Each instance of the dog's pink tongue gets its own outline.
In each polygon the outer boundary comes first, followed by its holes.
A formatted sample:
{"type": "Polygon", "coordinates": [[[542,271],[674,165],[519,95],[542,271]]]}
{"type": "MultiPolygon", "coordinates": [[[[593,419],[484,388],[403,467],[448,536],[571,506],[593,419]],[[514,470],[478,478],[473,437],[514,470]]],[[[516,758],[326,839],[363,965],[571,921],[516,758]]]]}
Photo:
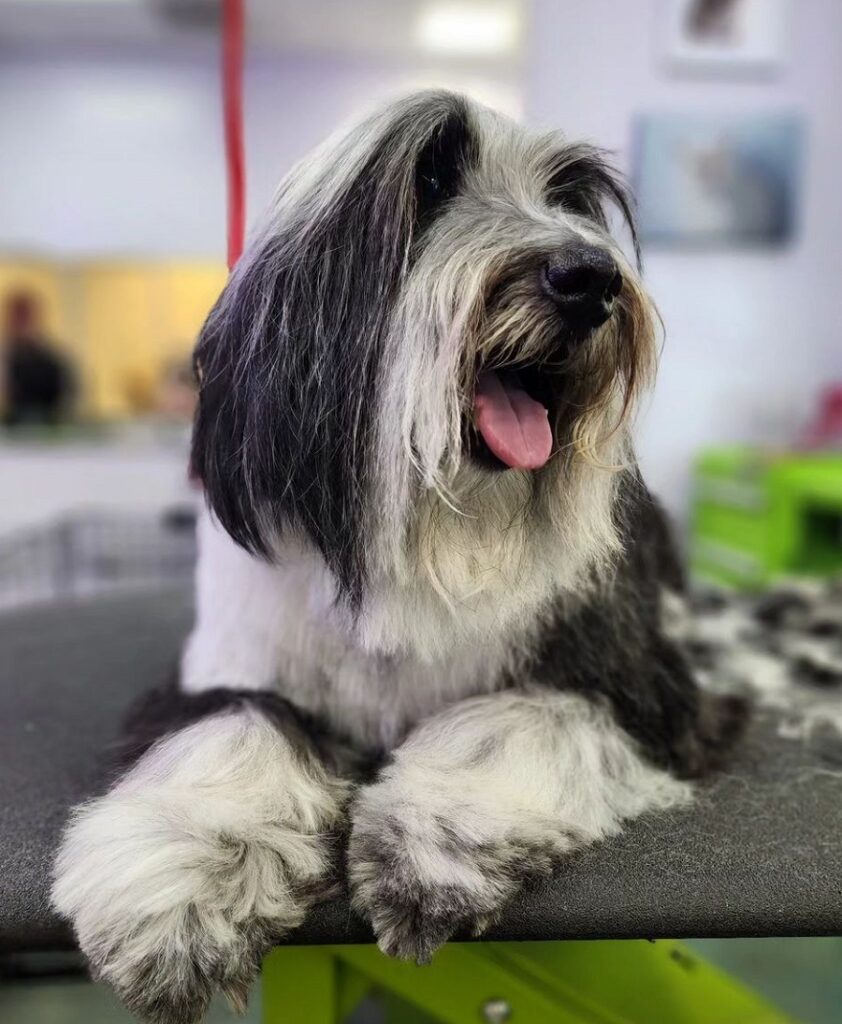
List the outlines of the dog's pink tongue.
{"type": "Polygon", "coordinates": [[[550,457],[553,439],[546,408],[521,389],[503,380],[495,371],[484,371],[478,378],[475,399],[475,420],[476,426],[492,453],[510,468],[537,469],[544,465],[550,457]]]}

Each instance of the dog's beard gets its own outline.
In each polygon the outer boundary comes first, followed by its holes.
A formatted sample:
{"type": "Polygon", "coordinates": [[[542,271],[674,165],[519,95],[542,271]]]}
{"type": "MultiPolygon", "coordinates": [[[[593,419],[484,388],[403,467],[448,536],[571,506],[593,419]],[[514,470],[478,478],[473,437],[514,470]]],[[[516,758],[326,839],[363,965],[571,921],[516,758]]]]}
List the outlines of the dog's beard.
{"type": "MultiPolygon", "coordinates": [[[[431,310],[415,317],[409,312],[420,296],[409,295],[393,336],[392,373],[380,415],[382,475],[373,534],[379,538],[377,569],[362,619],[366,644],[383,649],[409,648],[427,658],[446,654],[455,643],[475,643],[478,638],[523,633],[540,618],[540,607],[561,594],[581,596],[609,573],[620,547],[613,507],[619,471],[629,464],[630,448],[627,426],[638,390],[648,382],[654,362],[653,312],[634,274],[626,267],[625,286],[610,320],[584,338],[571,336],[529,287],[512,278],[507,284],[478,284],[471,303],[463,298],[439,334],[408,326],[436,323],[431,310]],[[545,412],[551,435],[551,450],[535,469],[510,468],[490,451],[477,420],[478,388],[486,374],[494,374],[506,389],[520,388],[545,412]]],[[[448,315],[439,295],[439,318],[448,315]]]]}

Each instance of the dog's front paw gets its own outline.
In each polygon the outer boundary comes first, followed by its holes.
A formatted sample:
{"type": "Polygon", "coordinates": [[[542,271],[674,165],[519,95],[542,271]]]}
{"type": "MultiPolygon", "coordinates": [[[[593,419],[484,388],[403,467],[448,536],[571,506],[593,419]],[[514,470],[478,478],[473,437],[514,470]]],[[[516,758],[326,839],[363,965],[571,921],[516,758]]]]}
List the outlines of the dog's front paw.
{"type": "Polygon", "coordinates": [[[457,933],[480,935],[513,897],[530,879],[550,873],[558,861],[576,844],[576,837],[557,823],[535,817],[515,825],[486,816],[481,808],[453,804],[445,813],[403,803],[395,782],[381,782],[362,791],[353,809],[348,861],[354,908],[370,920],[383,953],[422,964],[429,962],[437,949],[457,933]]]}
{"type": "MultiPolygon", "coordinates": [[[[156,916],[134,917],[127,915],[119,921],[113,934],[94,928],[83,932],[77,917],[76,925],[81,947],[90,964],[92,977],[110,984],[126,1007],[139,1018],[154,1024],[194,1024],[202,1019],[214,992],[221,992],[236,1012],[243,1013],[246,1008],[249,990],[257,975],[263,957],[275,939],[285,931],[279,919],[234,924],[222,914],[210,912],[208,907],[189,903],[156,916]]],[[[290,925],[301,918],[296,915],[290,919],[290,925]]]]}
{"type": "Polygon", "coordinates": [[[192,1024],[202,1018],[213,992],[220,991],[238,1011],[245,1008],[247,992],[271,943],[302,922],[308,907],[333,885],[334,858],[329,836],[341,824],[346,786],[290,748],[281,734],[262,718],[240,715],[201,722],[152,749],[124,779],[104,796],[77,809],[66,832],[56,862],[52,902],[71,923],[94,976],[110,983],[133,1013],[155,1024],[192,1024]]]}

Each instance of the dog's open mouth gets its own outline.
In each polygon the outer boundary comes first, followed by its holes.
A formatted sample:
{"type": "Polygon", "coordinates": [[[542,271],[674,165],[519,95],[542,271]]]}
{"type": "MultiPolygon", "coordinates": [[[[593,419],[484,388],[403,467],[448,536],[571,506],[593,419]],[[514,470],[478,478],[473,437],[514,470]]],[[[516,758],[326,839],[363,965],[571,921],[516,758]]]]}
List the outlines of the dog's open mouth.
{"type": "Polygon", "coordinates": [[[475,435],[474,453],[490,464],[502,468],[533,470],[539,469],[547,463],[553,451],[553,431],[551,425],[549,395],[541,374],[532,367],[524,369],[484,369],[479,372],[476,383],[473,412],[473,424],[475,435]]]}

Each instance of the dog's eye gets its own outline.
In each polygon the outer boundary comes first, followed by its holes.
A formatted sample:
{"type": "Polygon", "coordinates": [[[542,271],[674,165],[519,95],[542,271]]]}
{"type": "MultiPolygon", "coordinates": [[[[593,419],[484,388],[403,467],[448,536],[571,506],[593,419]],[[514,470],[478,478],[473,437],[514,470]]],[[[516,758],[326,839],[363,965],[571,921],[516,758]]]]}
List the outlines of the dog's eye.
{"type": "Polygon", "coordinates": [[[430,224],[445,202],[452,198],[458,190],[458,168],[439,151],[432,152],[419,164],[416,174],[415,190],[416,194],[416,224],[422,229],[430,224]]]}
{"type": "Polygon", "coordinates": [[[440,153],[431,153],[429,158],[419,165],[416,177],[416,190],[417,210],[419,221],[427,221],[441,203],[455,196],[457,172],[440,153]]]}
{"type": "Polygon", "coordinates": [[[419,197],[429,202],[434,202],[441,198],[443,193],[442,184],[436,174],[431,172],[419,172],[418,187],[419,197]]]}
{"type": "Polygon", "coordinates": [[[422,226],[428,224],[442,204],[451,199],[458,193],[466,154],[467,142],[464,126],[460,118],[449,118],[432,137],[420,155],[416,168],[415,181],[417,223],[422,226]]]}

